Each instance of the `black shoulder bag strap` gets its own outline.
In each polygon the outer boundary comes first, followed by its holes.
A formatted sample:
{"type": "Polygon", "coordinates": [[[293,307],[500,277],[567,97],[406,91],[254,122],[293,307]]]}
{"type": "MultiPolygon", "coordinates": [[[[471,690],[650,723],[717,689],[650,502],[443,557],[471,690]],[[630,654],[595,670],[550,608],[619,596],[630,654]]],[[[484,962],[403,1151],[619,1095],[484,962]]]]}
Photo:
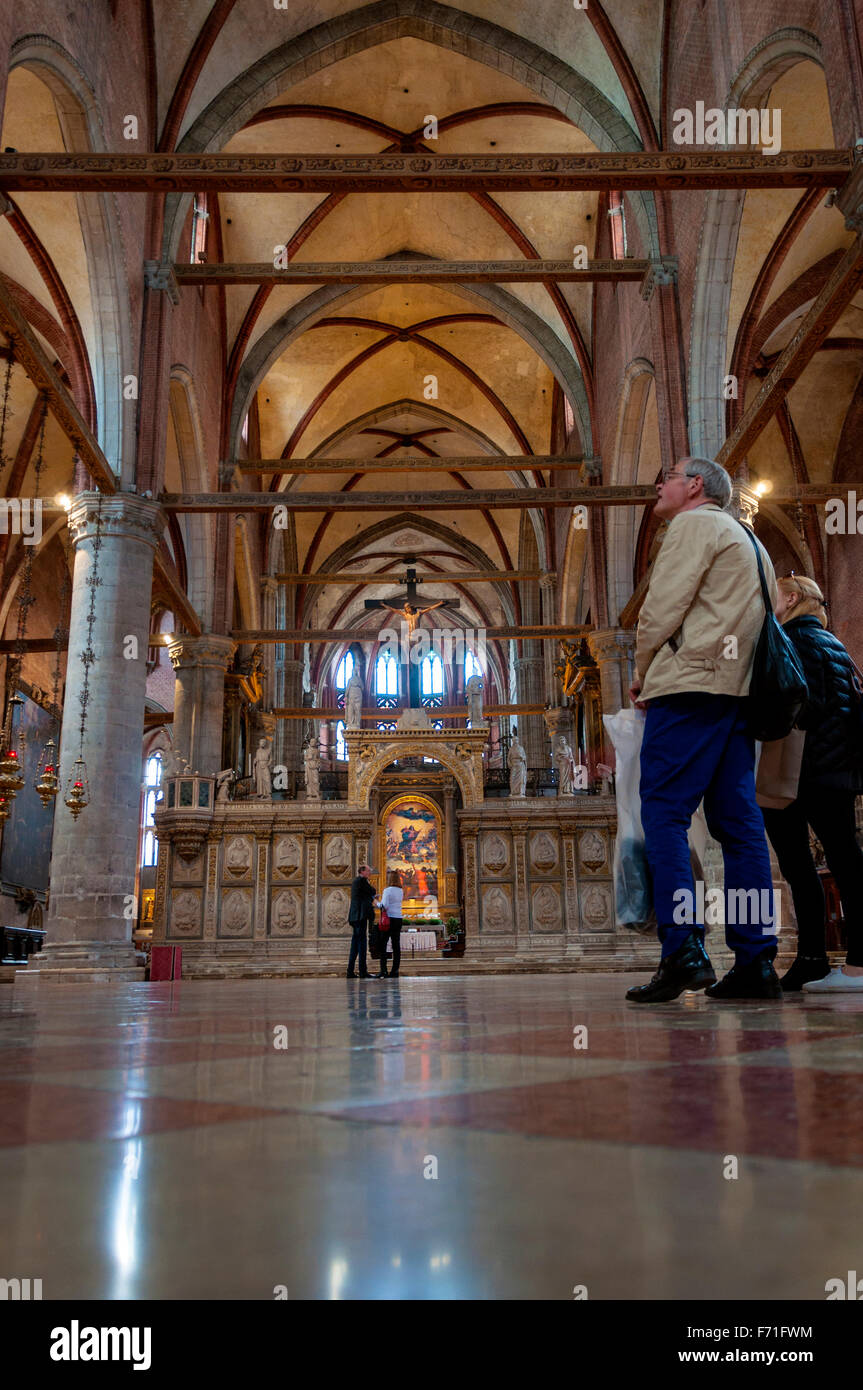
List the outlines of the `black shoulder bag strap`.
{"type": "Polygon", "coordinates": [[[762,594],[767,615],[773,613],[773,604],[771,600],[758,544],[753,532],[742,522],[737,521],[749,538],[755,550],[762,594]]]}

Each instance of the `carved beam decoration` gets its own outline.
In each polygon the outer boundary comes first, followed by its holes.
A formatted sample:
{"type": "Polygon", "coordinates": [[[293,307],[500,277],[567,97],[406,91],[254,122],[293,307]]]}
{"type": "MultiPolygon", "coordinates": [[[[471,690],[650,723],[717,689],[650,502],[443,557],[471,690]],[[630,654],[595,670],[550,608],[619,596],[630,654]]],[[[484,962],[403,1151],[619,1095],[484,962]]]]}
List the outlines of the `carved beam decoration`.
{"type": "MultiPolygon", "coordinates": [[[[316,720],[340,719],[344,716],[344,711],[338,707],[325,708],[291,707],[272,709],[273,718],[284,720],[311,719],[316,720]]],[[[522,705],[508,704],[483,706],[483,716],[525,715],[544,714],[545,705],[522,705]]],[[[434,720],[453,719],[464,720],[466,713],[466,705],[442,707],[428,707],[429,718],[434,720]]],[[[386,710],[376,706],[362,709],[362,719],[377,723],[399,714],[401,710],[386,710]]]]}
{"type": "Polygon", "coordinates": [[[674,151],[523,154],[431,154],[426,152],[373,154],[336,154],[66,153],[0,154],[0,191],[128,192],[342,192],[524,191],[605,190],[840,187],[852,172],[855,157],[850,149],[785,150],[769,156],[757,151],[707,151],[682,148],[674,151]]]}
{"type": "Polygon", "coordinates": [[[859,234],[840,260],[746,410],[737,426],[725,441],[717,456],[717,460],[731,472],[743,460],[751,446],[780,407],[835,323],[863,284],[863,243],[859,234]]]}
{"type": "Polygon", "coordinates": [[[354,493],[334,491],[324,493],[288,492],[166,493],[159,499],[167,510],[178,512],[232,512],[267,511],[279,505],[295,510],[384,511],[392,512],[433,510],[458,511],[467,509],[595,506],[604,504],[629,505],[656,500],[655,486],[634,485],[626,487],[537,488],[533,487],[420,492],[354,493]]]}
{"type": "MultiPolygon", "coordinates": [[[[400,581],[397,572],[375,574],[351,573],[342,572],[330,574],[324,571],[313,574],[285,573],[274,576],[278,583],[316,585],[341,584],[349,585],[362,584],[381,584],[392,585],[400,581]]],[[[416,583],[475,583],[540,580],[540,572],[526,571],[439,571],[416,576],[416,583]]]]}
{"type": "Polygon", "coordinates": [[[407,456],[369,459],[327,458],[292,459],[236,459],[223,461],[220,467],[228,482],[235,468],[242,472],[258,473],[264,475],[299,475],[321,473],[383,473],[460,471],[475,472],[496,472],[546,470],[576,470],[592,461],[582,456],[545,455],[527,456],[484,455],[480,456],[407,456]]]}
{"type": "Polygon", "coordinates": [[[590,260],[586,268],[576,268],[570,260],[451,261],[398,259],[366,262],[323,263],[319,262],[295,262],[280,270],[272,263],[176,263],[173,268],[177,284],[199,285],[320,284],[324,283],[365,284],[415,282],[431,284],[492,283],[532,283],[553,280],[557,282],[642,281],[652,264],[645,260],[626,259],[590,260]]]}
{"type": "MultiPolygon", "coordinates": [[[[167,510],[177,512],[234,512],[267,511],[283,505],[291,511],[453,511],[495,509],[561,508],[642,505],[656,502],[655,485],[611,485],[566,488],[513,488],[384,493],[331,491],[325,493],[294,491],[287,492],[165,493],[159,500],[167,510]]],[[[834,495],[837,487],[825,484],[801,485],[781,485],[770,496],[772,502],[819,501],[834,495]]],[[[445,580],[451,576],[441,575],[436,577],[445,580]]]]}
{"type": "MultiPolygon", "coordinates": [[[[231,638],[241,644],[307,643],[324,644],[358,640],[378,640],[379,632],[392,626],[384,622],[380,628],[371,629],[357,628],[338,629],[234,630],[230,633],[231,638]]],[[[583,636],[594,630],[589,625],[565,627],[535,626],[501,627],[485,627],[481,629],[487,640],[556,640],[583,636]]]]}

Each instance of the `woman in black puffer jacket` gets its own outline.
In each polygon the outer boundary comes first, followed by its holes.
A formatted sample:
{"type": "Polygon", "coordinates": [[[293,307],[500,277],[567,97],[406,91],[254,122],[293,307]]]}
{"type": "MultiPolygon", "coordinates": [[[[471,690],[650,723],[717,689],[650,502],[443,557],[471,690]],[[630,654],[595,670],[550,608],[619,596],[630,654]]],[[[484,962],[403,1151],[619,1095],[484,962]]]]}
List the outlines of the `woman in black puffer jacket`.
{"type": "Polygon", "coordinates": [[[811,697],[798,724],[806,733],[797,799],[784,809],[763,809],[766,830],[792,894],[798,925],[798,955],[781,982],[784,990],[817,993],[863,991],[863,855],[855,834],[855,799],[863,789],[863,713],[852,661],[840,640],[826,630],[826,612],[822,592],[811,578],[791,575],[778,581],[777,617],[801,659],[811,697]],[[826,952],[824,893],[810,850],[810,825],[823,846],[826,861],[839,889],[847,932],[846,966],[831,971],[826,952]]]}

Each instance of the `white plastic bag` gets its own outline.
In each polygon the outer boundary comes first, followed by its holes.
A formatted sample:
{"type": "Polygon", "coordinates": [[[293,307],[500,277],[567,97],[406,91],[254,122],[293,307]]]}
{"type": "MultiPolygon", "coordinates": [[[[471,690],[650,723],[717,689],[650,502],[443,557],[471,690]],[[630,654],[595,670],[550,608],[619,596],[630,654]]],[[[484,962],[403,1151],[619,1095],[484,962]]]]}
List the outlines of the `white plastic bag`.
{"type": "Polygon", "coordinates": [[[650,871],[646,855],[640,803],[640,755],[645,719],[644,713],[629,707],[602,719],[615,750],[615,784],[617,808],[617,832],[614,857],[615,918],[618,926],[645,927],[652,914],[652,888],[650,871]]]}
{"type": "MultiPolygon", "coordinates": [[[[617,925],[646,930],[656,926],[653,912],[652,881],[646,853],[640,801],[640,759],[645,721],[645,712],[630,708],[611,715],[603,715],[603,720],[615,750],[616,760],[615,780],[618,828],[614,856],[615,916],[617,925]]],[[[702,801],[693,816],[688,833],[694,880],[705,878],[705,866],[711,847],[719,850],[709,833],[702,801]]]]}

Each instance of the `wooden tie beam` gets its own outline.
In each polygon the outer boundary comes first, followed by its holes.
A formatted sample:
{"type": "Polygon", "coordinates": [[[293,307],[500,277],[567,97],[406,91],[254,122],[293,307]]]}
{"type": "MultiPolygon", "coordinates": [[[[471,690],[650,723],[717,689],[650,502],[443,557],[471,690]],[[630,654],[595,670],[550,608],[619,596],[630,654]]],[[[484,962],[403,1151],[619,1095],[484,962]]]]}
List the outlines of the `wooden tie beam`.
{"type": "Polygon", "coordinates": [[[471,472],[495,472],[545,470],[577,470],[585,461],[584,456],[543,455],[531,456],[488,455],[478,456],[410,456],[362,459],[332,458],[229,460],[222,465],[226,470],[232,467],[244,472],[269,476],[348,472],[357,473],[447,472],[452,470],[471,472]]]}
{"type": "Polygon", "coordinates": [[[650,266],[650,261],[631,259],[591,260],[586,268],[576,268],[570,260],[449,261],[404,259],[337,263],[293,262],[285,269],[277,269],[272,262],[254,263],[176,263],[173,268],[177,283],[189,285],[232,285],[375,284],[401,282],[436,284],[490,283],[540,283],[551,280],[561,283],[578,283],[642,281],[650,266]]]}
{"type": "MultiPolygon", "coordinates": [[[[324,585],[383,584],[390,585],[400,582],[398,571],[388,573],[360,573],[340,572],[331,574],[320,572],[312,574],[286,573],[275,575],[277,582],[296,585],[324,585]]],[[[490,572],[476,571],[442,571],[425,573],[417,576],[416,583],[482,583],[538,580],[543,577],[541,571],[494,571],[490,572]]]]}
{"type": "MultiPolygon", "coordinates": [[[[277,506],[286,506],[291,511],[378,511],[387,512],[444,510],[448,511],[531,508],[565,508],[607,506],[642,506],[656,501],[655,485],[581,486],[571,488],[533,487],[415,492],[279,492],[167,493],[160,499],[167,510],[177,512],[235,512],[268,511],[277,506]]],[[[781,487],[769,495],[772,503],[820,502],[838,494],[836,484],[809,484],[781,487]]]]}
{"type": "Polygon", "coordinates": [[[741,188],[837,188],[851,175],[855,157],[850,149],[785,150],[770,156],[754,150],[700,150],[682,147],[673,150],[534,154],[436,154],[424,152],[361,154],[92,153],[5,153],[0,156],[0,189],[7,191],[128,192],[224,192],[319,193],[384,192],[609,191],[741,188]]]}
{"type": "MultiPolygon", "coordinates": [[[[393,629],[398,615],[393,614],[391,623],[385,623],[379,628],[263,630],[234,630],[228,635],[239,644],[271,644],[312,643],[318,645],[334,644],[346,641],[376,641],[384,630],[393,629]]],[[[583,637],[595,629],[588,625],[572,626],[537,626],[487,627],[480,629],[487,640],[570,640],[583,637]]],[[[469,636],[472,629],[452,629],[469,636]]],[[[162,646],[175,639],[170,636],[162,646]]]]}
{"type": "Polygon", "coordinates": [[[298,511],[339,510],[396,512],[403,511],[554,507],[642,504],[656,499],[655,487],[647,485],[635,485],[628,487],[523,488],[421,492],[347,492],[307,493],[299,491],[279,492],[169,493],[160,498],[167,510],[177,512],[235,512],[268,511],[279,505],[298,511]]]}

